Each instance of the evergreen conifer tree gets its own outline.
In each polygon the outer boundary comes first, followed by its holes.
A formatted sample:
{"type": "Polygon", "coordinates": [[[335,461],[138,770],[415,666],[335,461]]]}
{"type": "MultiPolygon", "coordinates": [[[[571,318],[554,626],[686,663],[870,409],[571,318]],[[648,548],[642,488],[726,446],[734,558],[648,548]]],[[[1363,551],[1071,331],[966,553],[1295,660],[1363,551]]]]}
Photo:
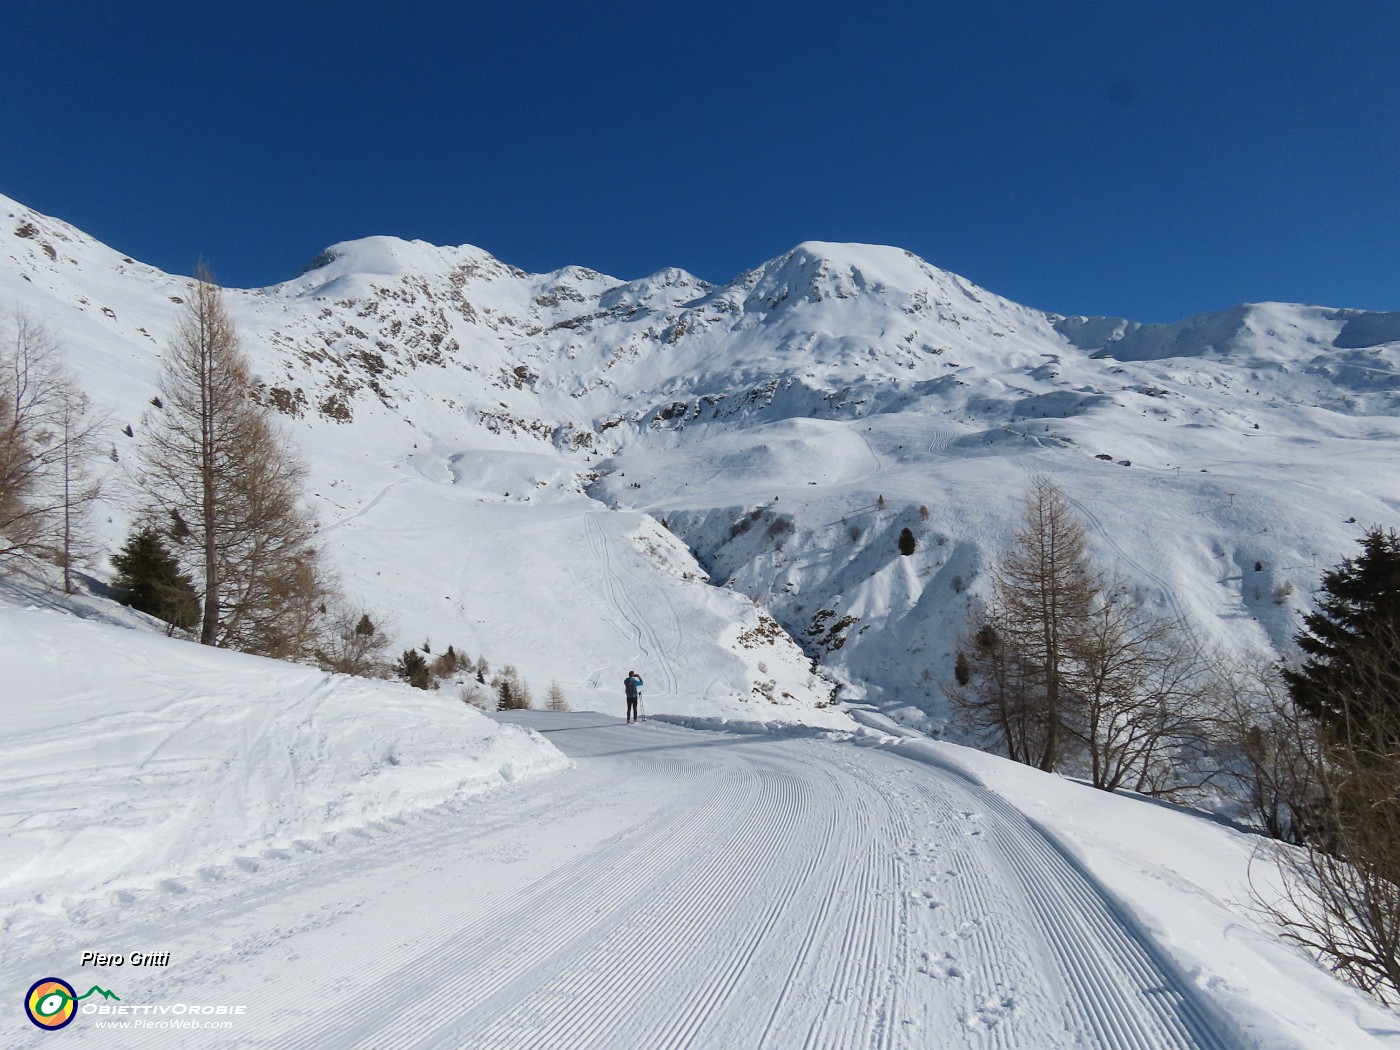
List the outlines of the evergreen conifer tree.
{"type": "Polygon", "coordinates": [[[497,711],[514,710],[517,706],[513,684],[509,678],[503,677],[497,679],[496,686],[498,697],[497,711]]]}
{"type": "Polygon", "coordinates": [[[1361,539],[1362,553],[1324,574],[1317,610],[1305,617],[1305,631],[1296,636],[1299,646],[1309,658],[1300,669],[1283,672],[1297,708],[1317,720],[1324,729],[1363,739],[1378,751],[1392,751],[1400,742],[1400,691],[1393,687],[1400,682],[1400,537],[1393,529],[1386,533],[1376,527],[1361,539]]]}
{"type": "Polygon", "coordinates": [[[175,555],[167,549],[156,530],[149,526],[131,534],[119,552],[110,558],[118,573],[112,584],[122,595],[123,604],[154,616],[170,624],[173,629],[190,629],[198,623],[201,609],[198,595],[189,576],[181,572],[175,555]]]}
{"type": "Polygon", "coordinates": [[[906,526],[902,531],[898,539],[898,545],[901,555],[906,556],[912,555],[915,550],[917,545],[916,540],[911,530],[906,526]]]}

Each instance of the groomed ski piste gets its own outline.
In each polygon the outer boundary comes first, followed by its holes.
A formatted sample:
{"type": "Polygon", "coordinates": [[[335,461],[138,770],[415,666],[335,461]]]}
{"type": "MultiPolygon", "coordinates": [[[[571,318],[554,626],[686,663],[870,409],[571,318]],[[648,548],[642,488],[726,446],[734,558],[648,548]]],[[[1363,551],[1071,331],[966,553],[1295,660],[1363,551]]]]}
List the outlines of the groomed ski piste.
{"type": "Polygon", "coordinates": [[[1112,795],[908,732],[870,711],[853,711],[842,729],[663,715],[629,726],[612,712],[481,714],[451,699],[156,637],[132,616],[95,599],[24,608],[9,585],[0,644],[7,730],[0,772],[4,817],[0,982],[15,996],[46,975],[112,991],[120,1000],[89,999],[61,1035],[39,1031],[15,1008],[0,1023],[3,1045],[125,1047],[821,1048],[966,1047],[1352,1047],[1397,1045],[1394,1018],[1281,942],[1248,904],[1247,870],[1256,838],[1193,813],[1112,795]],[[170,953],[167,966],[79,965],[86,951],[170,953]]]}

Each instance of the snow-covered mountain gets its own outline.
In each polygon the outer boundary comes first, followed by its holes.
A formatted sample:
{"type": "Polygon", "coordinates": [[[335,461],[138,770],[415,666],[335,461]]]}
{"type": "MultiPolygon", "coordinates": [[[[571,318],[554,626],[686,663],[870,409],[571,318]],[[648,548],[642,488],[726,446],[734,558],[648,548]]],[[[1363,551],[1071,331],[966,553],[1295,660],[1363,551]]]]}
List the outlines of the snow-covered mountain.
{"type": "MultiPolygon", "coordinates": [[[[1400,518],[1400,314],[1261,303],[1168,325],[1048,314],[1010,302],[894,247],[808,242],[720,286],[673,268],[629,283],[578,267],[531,276],[479,250],[376,237],[330,246],[293,280],[228,296],[264,393],[307,454],[328,548],[353,592],[393,614],[406,643],[426,638],[517,663],[537,683],[556,677],[580,703],[619,706],[615,681],[635,662],[650,670],[651,702],[679,713],[816,716],[831,687],[806,664],[814,656],[850,698],[866,697],[917,726],[940,722],[955,643],[985,566],[1004,542],[1029,477],[1051,474],[1083,512],[1097,550],[1218,645],[1260,651],[1287,644],[1322,569],[1351,553],[1362,528],[1400,518]],[[913,556],[900,557],[895,538],[907,526],[919,541],[913,556]]],[[[123,256],[62,222],[0,198],[0,302],[25,308],[58,337],[90,393],[136,436],[114,436],[122,460],[132,460],[160,357],[188,283],[123,256]]],[[[119,540],[126,517],[114,507],[107,540],[119,540]]]]}
{"type": "MultiPolygon", "coordinates": [[[[445,692],[434,695],[161,638],[149,619],[92,594],[60,598],[26,574],[0,579],[0,662],[10,728],[0,768],[0,929],[11,935],[0,984],[34,994],[48,973],[111,987],[119,1003],[86,1003],[67,1037],[104,1046],[147,1046],[154,1010],[237,1009],[217,1035],[185,1031],[190,1045],[276,1045],[809,1045],[1361,1047],[1393,1037],[1390,1016],[1279,938],[1250,895],[1278,891],[1257,836],[1189,811],[1146,803],[926,737],[870,709],[828,705],[833,685],[920,730],[940,725],[956,639],[1033,475],[1052,475],[1085,516],[1096,551],[1216,645],[1263,652],[1287,644],[1318,577],[1368,525],[1400,517],[1400,315],[1280,304],[1256,304],[1171,325],[1050,315],[1009,302],[895,248],[811,242],[717,287],[675,268],[628,283],[577,267],[530,276],[476,249],[372,238],[329,247],[292,281],[227,295],[267,401],[306,455],[324,546],[352,594],[391,619],[398,639],[516,664],[539,693],[555,678],[579,712],[483,717],[445,692]],[[645,705],[672,724],[620,725],[622,675],[635,667],[646,678],[645,705]],[[77,960],[134,946],[170,954],[169,969],[77,960]],[[907,526],[918,546],[902,557],[896,539],[907,526]]],[[[68,225],[0,197],[0,312],[41,320],[110,422],[116,479],[97,526],[108,552],[123,539],[138,495],[122,482],[144,439],[143,413],[189,283],[123,256],[68,225]]],[[[45,1041],[14,1014],[6,1046],[45,1041]]]]}

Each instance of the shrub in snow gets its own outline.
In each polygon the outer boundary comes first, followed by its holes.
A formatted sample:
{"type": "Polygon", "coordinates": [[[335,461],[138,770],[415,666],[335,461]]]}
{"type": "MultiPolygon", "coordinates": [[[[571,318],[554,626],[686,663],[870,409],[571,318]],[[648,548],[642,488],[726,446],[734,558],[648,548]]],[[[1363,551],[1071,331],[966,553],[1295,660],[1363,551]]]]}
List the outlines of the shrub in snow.
{"type": "Polygon", "coordinates": [[[434,675],[441,679],[452,678],[465,666],[471,662],[459,655],[453,646],[449,645],[446,651],[442,654],[432,663],[431,668],[434,675]]]}
{"type": "Polygon", "coordinates": [[[927,521],[930,515],[929,510],[926,505],[920,505],[918,509],[918,513],[921,521],[927,521]]]}
{"type": "Polygon", "coordinates": [[[909,556],[913,554],[917,545],[916,540],[911,530],[907,526],[901,531],[898,541],[898,547],[902,556],[909,556]]]}
{"type": "Polygon", "coordinates": [[[378,623],[364,610],[345,603],[332,609],[328,617],[329,622],[316,655],[322,669],[338,673],[366,677],[387,677],[390,669],[386,656],[391,641],[382,621],[378,623]]]}
{"type": "Polygon", "coordinates": [[[427,690],[431,685],[431,672],[423,655],[416,650],[410,649],[404,651],[400,659],[393,667],[394,673],[415,688],[427,690]]]}

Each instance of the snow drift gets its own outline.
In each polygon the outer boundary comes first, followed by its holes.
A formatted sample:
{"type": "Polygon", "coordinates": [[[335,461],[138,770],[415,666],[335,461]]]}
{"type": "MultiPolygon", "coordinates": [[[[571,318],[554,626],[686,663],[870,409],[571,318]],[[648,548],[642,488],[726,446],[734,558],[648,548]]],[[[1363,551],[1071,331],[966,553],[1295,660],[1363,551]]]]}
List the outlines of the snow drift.
{"type": "Polygon", "coordinates": [[[35,608],[0,608],[0,711],[7,729],[0,750],[0,928],[18,907],[52,912],[77,899],[172,878],[217,877],[221,865],[256,866],[268,851],[296,849],[321,836],[401,816],[455,798],[567,768],[569,762],[538,733],[495,723],[445,694],[431,694],[394,684],[334,675],[35,608]]]}

